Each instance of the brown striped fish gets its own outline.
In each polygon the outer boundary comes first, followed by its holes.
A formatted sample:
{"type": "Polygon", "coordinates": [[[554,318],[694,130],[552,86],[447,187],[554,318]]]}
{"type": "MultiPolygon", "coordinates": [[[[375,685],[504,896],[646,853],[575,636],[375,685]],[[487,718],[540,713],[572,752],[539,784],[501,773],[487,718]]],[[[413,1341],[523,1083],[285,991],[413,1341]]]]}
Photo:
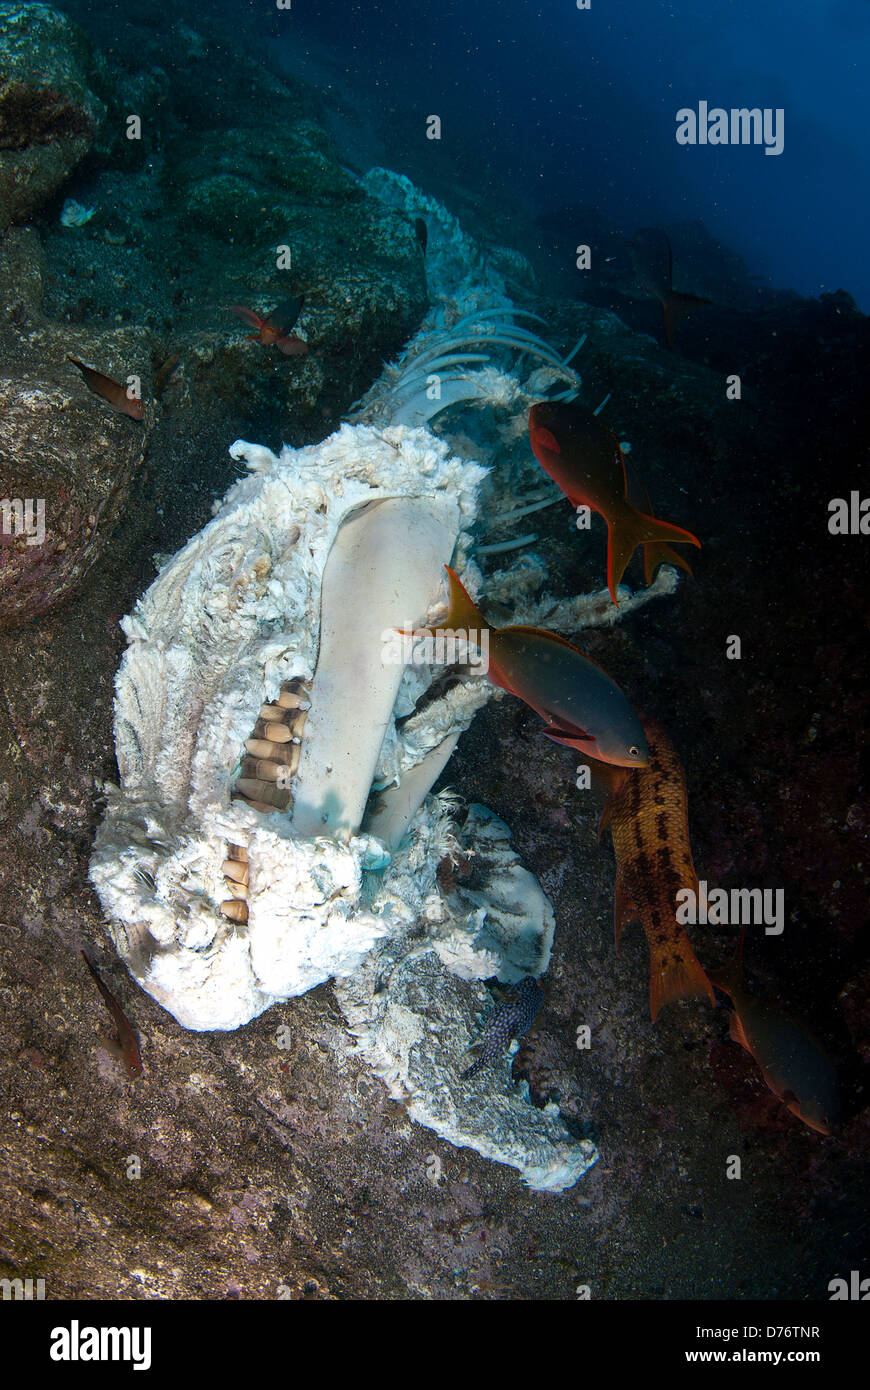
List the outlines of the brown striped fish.
{"type": "Polygon", "coordinates": [[[636,919],[642,923],[650,948],[650,1008],[654,1022],[662,1006],[680,998],[705,995],[714,1005],[714,992],[696,957],[683,925],[677,921],[677,893],[682,889],[700,891],[689,840],[685,775],[679,758],[663,728],[655,721],[643,720],[649,754],[647,767],[612,774],[611,792],[602,819],[602,828],[610,823],[617,865],[614,917],[617,948],[624,925],[636,919]]]}

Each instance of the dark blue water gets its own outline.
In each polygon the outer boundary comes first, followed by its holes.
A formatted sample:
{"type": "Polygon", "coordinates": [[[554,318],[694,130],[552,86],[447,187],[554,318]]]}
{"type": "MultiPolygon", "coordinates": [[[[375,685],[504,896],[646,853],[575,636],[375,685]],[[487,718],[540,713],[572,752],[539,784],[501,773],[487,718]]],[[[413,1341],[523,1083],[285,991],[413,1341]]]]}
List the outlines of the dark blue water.
{"type": "Polygon", "coordinates": [[[436,112],[442,118],[442,144],[432,162],[446,167],[457,148],[506,179],[520,209],[543,213],[570,204],[592,204],[627,233],[644,224],[702,220],[713,235],[743,255],[763,283],[815,295],[843,287],[869,310],[870,167],[866,155],[866,78],[870,49],[870,4],[862,0],[730,0],[711,6],[692,0],[592,0],[589,11],[578,10],[573,0],[554,0],[538,5],[459,0],[318,5],[293,0],[293,9],[271,17],[268,27],[276,53],[292,60],[309,40],[326,47],[345,72],[348,90],[361,89],[374,101],[419,113],[421,141],[425,116],[436,112]],[[765,155],[763,146],[677,146],[676,111],[702,101],[714,106],[783,109],[784,148],[780,155],[765,155]]]}

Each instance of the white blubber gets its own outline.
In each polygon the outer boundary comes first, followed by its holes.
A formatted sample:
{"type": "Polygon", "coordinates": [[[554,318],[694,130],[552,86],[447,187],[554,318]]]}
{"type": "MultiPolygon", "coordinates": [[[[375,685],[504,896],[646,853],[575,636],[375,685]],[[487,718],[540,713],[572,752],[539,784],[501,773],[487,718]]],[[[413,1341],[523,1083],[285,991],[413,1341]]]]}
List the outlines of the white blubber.
{"type": "MultiPolygon", "coordinates": [[[[229,451],[250,470],[223,498],[212,521],[166,564],[123,626],[129,643],[116,679],[115,734],[120,786],[110,786],[89,869],[119,953],[143,988],[189,1030],[235,1030],[273,1005],[331,979],[349,1028],[348,1045],[361,1053],[413,1116],[445,1140],[515,1168],[531,1187],[561,1191],[598,1158],[593,1144],[572,1137],[553,1106],[536,1110],[525,1086],[510,1083],[510,1058],[463,1081],[463,1054],[479,1035],[491,977],[510,983],[548,969],[555,925],[550,901],[511,847],[508,827],[482,807],[472,807],[460,828],[455,796],[430,794],[474,714],[495,692],[482,677],[434,685],[439,670],[387,657],[384,634],[441,617],[448,562],[477,594],[481,578],[471,557],[486,468],[451,451],[427,426],[447,408],[508,413],[483,446],[488,463],[523,430],[522,414],[542,389],[576,396],[581,378],[546,343],[518,323],[503,281],[449,215],[402,178],[373,170],[371,187],[393,205],[432,224],[426,274],[438,300],[414,341],[360,403],[356,419],[319,444],[280,453],[238,440],[229,451]],[[473,865],[473,884],[449,886],[458,857],[473,865]]],[[[606,594],[541,604],[555,630],[611,621],[674,584],[661,578],[653,588],[613,609],[606,594]]],[[[528,578],[544,568],[533,556],[495,577],[522,622],[540,621],[530,603],[528,578]]],[[[516,550],[513,541],[483,549],[516,550]]]]}

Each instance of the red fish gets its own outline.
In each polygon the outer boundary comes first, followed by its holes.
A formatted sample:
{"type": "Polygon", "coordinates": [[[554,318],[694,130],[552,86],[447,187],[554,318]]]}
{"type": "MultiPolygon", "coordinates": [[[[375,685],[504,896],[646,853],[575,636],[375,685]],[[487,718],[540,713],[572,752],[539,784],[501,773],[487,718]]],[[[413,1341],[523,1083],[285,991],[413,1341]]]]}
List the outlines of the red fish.
{"type": "Polygon", "coordinates": [[[713,984],[731,997],[734,1008],[730,1022],[730,1038],[744,1047],[758,1064],[766,1084],[793,1114],[818,1133],[828,1136],[839,1118],[839,1087],[835,1069],[819,1045],[802,1026],[771,1006],[755,999],[747,992],[743,980],[742,955],[744,931],[741,937],[736,957],[729,965],[709,975],[713,984]]]}
{"type": "Polygon", "coordinates": [[[124,1061],[130,1078],[139,1076],[144,1072],[137,1038],[126,1015],[82,949],[81,955],[98,988],[118,1030],[124,1061]]]}
{"type": "Polygon", "coordinates": [[[700,547],[700,542],[692,533],[639,511],[628,501],[625,462],[618,440],[599,417],[574,402],[543,402],[532,406],[529,417],[530,440],[533,452],[544,470],[557,484],[575,508],[584,505],[603,515],[608,527],[607,580],[611,599],[616,605],[618,585],[638,545],[686,543],[700,547]]]}
{"type": "Polygon", "coordinates": [[[144,405],[140,398],[130,394],[129,389],[85,363],[69,353],[66,358],[79,369],[89,389],[103,399],[115,410],[126,415],[135,420],[142,421],[144,414],[144,405]]]}
{"type": "Polygon", "coordinates": [[[662,306],[665,337],[668,348],[673,348],[675,326],[680,319],[699,308],[711,304],[710,299],[674,290],[672,283],[673,263],[671,243],[666,233],[650,229],[643,229],[637,233],[634,241],[635,261],[639,272],[643,279],[643,288],[658,298],[662,306]]]}
{"type": "Polygon", "coordinates": [[[284,301],[264,317],[245,307],[236,305],[228,306],[229,310],[258,331],[248,336],[248,340],[258,341],[267,346],[276,346],[284,355],[295,356],[305,355],[308,351],[308,343],[291,332],[297,321],[304,305],[304,295],[296,298],[284,301]]]}
{"type": "Polygon", "coordinates": [[[641,722],[623,692],[601,667],[560,636],[547,630],[518,625],[492,629],[465,590],[455,573],[446,566],[450,584],[450,606],[445,622],[425,631],[434,633],[445,630],[468,634],[471,645],[481,645],[474,640],[484,631],[488,634],[488,680],[519,698],[548,722],[543,732],[554,741],[582,750],[602,762],[631,767],[643,766],[648,755],[641,722]]]}

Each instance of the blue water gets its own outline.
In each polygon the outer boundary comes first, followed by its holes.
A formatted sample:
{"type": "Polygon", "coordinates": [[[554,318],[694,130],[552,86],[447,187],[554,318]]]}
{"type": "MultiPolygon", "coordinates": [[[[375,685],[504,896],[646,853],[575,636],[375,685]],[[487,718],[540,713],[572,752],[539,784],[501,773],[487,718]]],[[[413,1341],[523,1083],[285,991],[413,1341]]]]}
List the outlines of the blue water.
{"type": "Polygon", "coordinates": [[[713,6],[694,0],[592,0],[588,12],[565,0],[536,5],[462,0],[304,5],[294,0],[293,10],[273,17],[268,29],[277,54],[297,55],[309,39],[326,46],[346,72],[348,86],[419,114],[421,135],[425,116],[436,112],[442,118],[442,145],[432,159],[447,165],[457,144],[505,179],[519,207],[539,213],[571,204],[592,204],[628,234],[641,225],[701,219],[714,236],[741,254],[762,283],[814,295],[844,287],[866,312],[870,307],[868,255],[870,168],[866,155],[866,77],[870,52],[870,4],[865,0],[728,0],[713,6]],[[677,146],[675,113],[702,100],[713,106],[783,109],[784,150],[768,157],[760,146],[677,146]]]}

